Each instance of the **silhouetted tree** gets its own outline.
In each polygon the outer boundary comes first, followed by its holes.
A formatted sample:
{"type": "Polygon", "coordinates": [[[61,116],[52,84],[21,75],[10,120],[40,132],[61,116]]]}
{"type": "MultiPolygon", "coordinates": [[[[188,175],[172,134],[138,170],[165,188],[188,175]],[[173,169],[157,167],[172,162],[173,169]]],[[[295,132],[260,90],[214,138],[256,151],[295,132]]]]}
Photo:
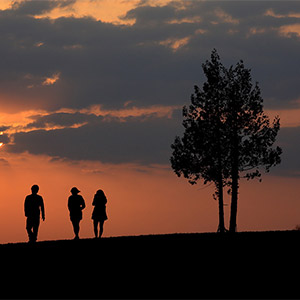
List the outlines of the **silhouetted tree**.
{"type": "Polygon", "coordinates": [[[281,162],[280,156],[282,152],[280,147],[272,147],[276,139],[277,134],[280,128],[280,120],[277,115],[270,126],[270,118],[263,112],[263,101],[258,83],[252,84],[250,69],[245,68],[242,59],[235,68],[231,66],[226,72],[227,85],[225,90],[227,110],[226,117],[226,131],[229,148],[228,150],[231,169],[230,181],[228,183],[231,187],[231,199],[230,232],[235,232],[236,228],[237,206],[239,181],[240,177],[251,179],[261,176],[260,167],[264,168],[266,172],[269,172],[270,168],[281,162]]]}
{"type": "Polygon", "coordinates": [[[278,116],[274,120],[272,126],[268,117],[263,112],[263,100],[260,95],[260,91],[257,82],[254,87],[251,81],[250,70],[245,68],[242,60],[234,67],[226,69],[222,64],[215,48],[211,55],[211,60],[202,65],[203,70],[207,78],[202,91],[195,85],[195,93],[191,98],[192,105],[183,108],[183,125],[185,129],[183,138],[177,137],[172,145],[173,152],[170,160],[173,169],[178,176],[183,175],[191,184],[195,184],[199,179],[203,179],[205,184],[209,182],[214,182],[219,202],[219,231],[225,232],[223,204],[223,186],[230,185],[231,201],[230,232],[236,232],[236,226],[238,187],[238,183],[241,176],[250,179],[261,176],[260,167],[265,167],[267,173],[273,165],[279,164],[281,151],[280,147],[272,148],[280,126],[278,116]]]}
{"type": "Polygon", "coordinates": [[[176,136],[174,144],[171,145],[173,152],[170,160],[173,169],[178,176],[182,175],[188,179],[189,183],[194,184],[200,179],[204,179],[204,184],[211,182],[215,183],[216,191],[214,197],[217,196],[219,203],[219,222],[218,231],[223,233],[226,229],[224,223],[223,192],[223,188],[225,184],[225,179],[228,178],[230,168],[227,163],[228,147],[224,124],[226,110],[226,104],[224,94],[227,82],[225,79],[226,74],[215,49],[211,56],[211,62],[207,61],[202,67],[207,79],[203,86],[203,92],[198,86],[194,86],[195,92],[191,97],[191,105],[183,108],[183,125],[185,129],[183,138],[176,136]]]}

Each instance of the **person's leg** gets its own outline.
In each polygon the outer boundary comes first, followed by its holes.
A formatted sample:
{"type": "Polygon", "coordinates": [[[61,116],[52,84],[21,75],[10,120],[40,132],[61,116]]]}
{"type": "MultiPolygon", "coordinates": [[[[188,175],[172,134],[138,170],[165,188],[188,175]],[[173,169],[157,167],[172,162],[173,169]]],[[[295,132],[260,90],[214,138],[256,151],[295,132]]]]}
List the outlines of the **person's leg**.
{"type": "Polygon", "coordinates": [[[104,220],[101,220],[100,223],[100,232],[99,236],[101,239],[101,237],[103,233],[104,220]]]}
{"type": "Polygon", "coordinates": [[[39,218],[35,218],[33,222],[33,231],[32,233],[33,237],[33,241],[35,242],[37,239],[38,231],[40,222],[40,218],[38,217],[39,218]]]}
{"type": "Polygon", "coordinates": [[[80,220],[72,220],[74,235],[75,233],[75,239],[78,239],[79,237],[79,224],[80,220]]]}
{"type": "Polygon", "coordinates": [[[26,224],[26,229],[28,234],[29,242],[32,242],[33,240],[33,236],[32,227],[33,229],[32,223],[32,219],[27,217],[26,224]]]}
{"type": "Polygon", "coordinates": [[[98,221],[97,220],[93,220],[94,231],[95,237],[96,239],[98,236],[98,221]]]}

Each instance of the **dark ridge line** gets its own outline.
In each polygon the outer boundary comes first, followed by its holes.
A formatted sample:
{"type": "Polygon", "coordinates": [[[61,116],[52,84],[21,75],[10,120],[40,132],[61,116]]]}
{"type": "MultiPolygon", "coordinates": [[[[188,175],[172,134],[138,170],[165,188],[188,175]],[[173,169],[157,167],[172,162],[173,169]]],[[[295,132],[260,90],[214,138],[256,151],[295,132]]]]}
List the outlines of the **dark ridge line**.
{"type": "MultiPolygon", "coordinates": [[[[103,237],[99,240],[92,238],[82,238],[76,242],[72,238],[68,239],[50,240],[45,240],[37,241],[35,245],[43,246],[47,244],[77,243],[90,242],[99,242],[103,241],[107,242],[111,241],[132,240],[139,240],[143,241],[148,240],[174,240],[194,238],[217,238],[221,237],[226,238],[226,237],[235,238],[247,237],[255,235],[259,235],[290,234],[292,233],[300,235],[300,230],[270,230],[266,231],[245,231],[237,232],[233,234],[228,233],[222,234],[215,232],[196,232],[188,233],[190,232],[182,233],[153,234],[132,235],[124,236],[115,236],[103,237]]],[[[11,242],[0,244],[0,248],[10,247],[25,246],[31,245],[27,242],[11,242]]]]}

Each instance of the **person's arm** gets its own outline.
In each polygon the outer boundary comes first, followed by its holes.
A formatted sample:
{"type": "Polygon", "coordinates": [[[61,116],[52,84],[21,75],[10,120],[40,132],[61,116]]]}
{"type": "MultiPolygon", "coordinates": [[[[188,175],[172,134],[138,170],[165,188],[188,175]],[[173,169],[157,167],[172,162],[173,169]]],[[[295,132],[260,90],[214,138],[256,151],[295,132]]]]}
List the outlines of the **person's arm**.
{"type": "Polygon", "coordinates": [[[45,211],[43,199],[41,196],[41,208],[42,218],[44,222],[45,220],[45,211]]]}
{"type": "Polygon", "coordinates": [[[71,201],[69,196],[68,201],[68,205],[67,203],[68,209],[70,212],[71,210],[71,201]]]}
{"type": "Polygon", "coordinates": [[[81,197],[82,202],[81,200],[81,207],[80,205],[82,211],[86,206],[85,207],[85,202],[82,196],[81,197]]]}
{"type": "Polygon", "coordinates": [[[28,217],[28,201],[26,196],[24,203],[24,212],[26,217],[28,217]]]}

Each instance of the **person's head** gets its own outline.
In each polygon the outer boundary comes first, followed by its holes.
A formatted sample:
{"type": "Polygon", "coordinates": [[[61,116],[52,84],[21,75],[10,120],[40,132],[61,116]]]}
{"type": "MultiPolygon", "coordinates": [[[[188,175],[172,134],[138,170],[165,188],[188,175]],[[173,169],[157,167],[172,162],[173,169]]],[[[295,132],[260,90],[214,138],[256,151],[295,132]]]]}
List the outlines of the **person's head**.
{"type": "Polygon", "coordinates": [[[34,184],[31,188],[32,194],[37,194],[39,190],[39,186],[35,184],[35,186],[34,184]]]}
{"type": "Polygon", "coordinates": [[[99,189],[98,191],[97,189],[96,195],[101,196],[105,195],[104,194],[103,190],[99,189]]]}
{"type": "Polygon", "coordinates": [[[77,195],[80,191],[75,187],[74,186],[71,190],[72,195],[77,195]]]}

